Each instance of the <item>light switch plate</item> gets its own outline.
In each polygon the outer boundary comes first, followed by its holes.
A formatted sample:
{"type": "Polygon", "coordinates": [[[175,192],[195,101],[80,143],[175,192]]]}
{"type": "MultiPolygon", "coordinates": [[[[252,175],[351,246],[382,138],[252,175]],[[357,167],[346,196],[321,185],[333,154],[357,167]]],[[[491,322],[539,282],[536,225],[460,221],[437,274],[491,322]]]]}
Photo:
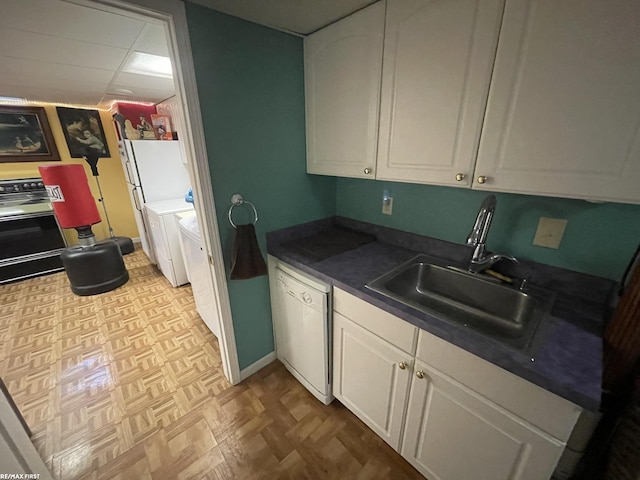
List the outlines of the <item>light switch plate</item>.
{"type": "Polygon", "coordinates": [[[563,236],[567,225],[567,220],[563,219],[559,219],[540,217],[536,233],[533,242],[534,245],[555,249],[559,248],[563,236]]]}

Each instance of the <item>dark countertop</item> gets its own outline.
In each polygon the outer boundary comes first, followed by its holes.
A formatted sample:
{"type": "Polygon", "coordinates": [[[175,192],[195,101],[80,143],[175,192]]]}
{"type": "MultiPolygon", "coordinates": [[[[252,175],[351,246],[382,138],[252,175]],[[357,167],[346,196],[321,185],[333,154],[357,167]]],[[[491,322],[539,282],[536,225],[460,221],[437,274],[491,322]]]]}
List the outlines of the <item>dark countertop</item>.
{"type": "MultiPolygon", "coordinates": [[[[602,368],[602,330],[607,294],[615,286],[612,281],[531,262],[520,262],[518,269],[525,268],[534,285],[554,291],[556,296],[549,318],[538,332],[534,352],[526,354],[469,329],[422,312],[366,288],[365,284],[421,253],[444,259],[454,265],[461,265],[463,256],[467,255],[468,247],[337,217],[288,228],[267,234],[267,246],[269,254],[329,284],[340,288],[410,323],[572,402],[590,411],[597,411],[600,407],[602,368]],[[375,240],[322,259],[305,254],[293,247],[297,239],[320,238],[327,231],[327,242],[334,235],[336,226],[372,235],[375,240]]],[[[501,272],[513,275],[513,271],[501,272]]]]}

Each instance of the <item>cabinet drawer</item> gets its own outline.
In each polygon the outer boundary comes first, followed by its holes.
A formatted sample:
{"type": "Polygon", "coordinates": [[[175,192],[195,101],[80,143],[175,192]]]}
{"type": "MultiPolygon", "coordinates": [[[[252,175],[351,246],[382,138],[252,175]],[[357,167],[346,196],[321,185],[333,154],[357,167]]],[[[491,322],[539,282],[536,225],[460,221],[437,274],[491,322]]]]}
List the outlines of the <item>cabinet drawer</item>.
{"type": "Polygon", "coordinates": [[[334,311],[338,312],[369,331],[382,338],[404,351],[412,355],[415,355],[418,328],[409,323],[390,314],[334,286],[333,291],[334,311]]]}
{"type": "Polygon", "coordinates": [[[576,405],[472,354],[422,330],[418,334],[417,359],[428,364],[474,391],[560,440],[566,442],[582,409],[576,405]]]}

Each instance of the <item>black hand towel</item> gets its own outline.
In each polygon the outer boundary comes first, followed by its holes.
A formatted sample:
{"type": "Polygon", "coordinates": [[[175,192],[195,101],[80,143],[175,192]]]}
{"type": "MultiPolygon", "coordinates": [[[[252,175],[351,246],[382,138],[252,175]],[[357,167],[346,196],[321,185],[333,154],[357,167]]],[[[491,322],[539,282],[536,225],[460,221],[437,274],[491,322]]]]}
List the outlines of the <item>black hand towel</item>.
{"type": "Polygon", "coordinates": [[[261,252],[257,241],[255,229],[253,224],[239,225],[236,228],[233,250],[230,278],[234,280],[239,279],[248,279],[267,274],[267,267],[261,252]]]}

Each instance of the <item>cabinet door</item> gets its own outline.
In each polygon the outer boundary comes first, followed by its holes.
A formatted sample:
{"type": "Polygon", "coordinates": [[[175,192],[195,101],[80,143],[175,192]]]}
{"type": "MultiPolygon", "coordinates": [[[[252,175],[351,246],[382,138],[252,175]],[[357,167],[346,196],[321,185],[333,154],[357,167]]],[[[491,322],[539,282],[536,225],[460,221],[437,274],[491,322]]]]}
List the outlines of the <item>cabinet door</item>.
{"type": "Polygon", "coordinates": [[[421,362],[417,360],[414,372],[423,372],[423,379],[414,374],[409,402],[402,450],[402,454],[410,463],[431,480],[544,480],[550,477],[563,450],[563,444],[501,408],[421,362]]]}
{"type": "Polygon", "coordinates": [[[377,179],[469,187],[473,171],[499,31],[504,0],[388,0],[385,36],[377,179]]]}
{"type": "Polygon", "coordinates": [[[594,0],[587,3],[580,0],[520,0],[507,2],[477,162],[475,188],[568,197],[640,203],[640,134],[640,49],[637,44],[640,33],[640,3],[633,0],[594,0]],[[489,177],[485,184],[476,183],[479,175],[489,177]]]}
{"type": "Polygon", "coordinates": [[[357,325],[338,313],[334,312],[333,388],[335,397],[395,449],[399,449],[409,384],[412,359],[399,349],[357,325]],[[405,362],[401,368],[401,362],[405,362]]]}
{"type": "Polygon", "coordinates": [[[307,146],[307,173],[366,178],[374,178],[376,156],[384,19],[384,1],[375,4],[311,35],[304,39],[307,146]]]}

